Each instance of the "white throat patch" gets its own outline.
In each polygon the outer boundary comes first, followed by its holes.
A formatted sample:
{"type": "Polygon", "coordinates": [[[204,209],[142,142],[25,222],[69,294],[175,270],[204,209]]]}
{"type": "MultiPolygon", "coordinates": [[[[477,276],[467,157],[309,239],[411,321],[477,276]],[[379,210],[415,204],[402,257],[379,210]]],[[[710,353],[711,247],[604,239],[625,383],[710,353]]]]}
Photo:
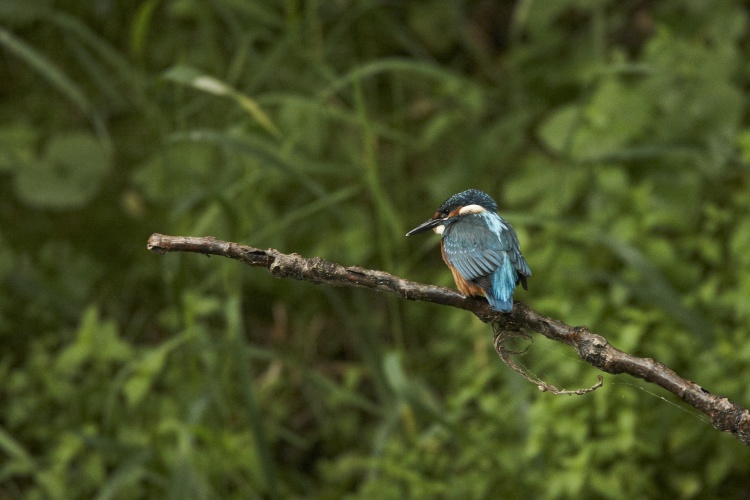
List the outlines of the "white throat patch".
{"type": "Polygon", "coordinates": [[[444,231],[445,227],[444,225],[441,225],[434,227],[433,230],[436,234],[442,235],[444,231]]]}
{"type": "Polygon", "coordinates": [[[459,211],[459,215],[474,214],[481,213],[486,211],[486,209],[480,205],[472,204],[473,205],[469,205],[462,207],[459,211]]]}

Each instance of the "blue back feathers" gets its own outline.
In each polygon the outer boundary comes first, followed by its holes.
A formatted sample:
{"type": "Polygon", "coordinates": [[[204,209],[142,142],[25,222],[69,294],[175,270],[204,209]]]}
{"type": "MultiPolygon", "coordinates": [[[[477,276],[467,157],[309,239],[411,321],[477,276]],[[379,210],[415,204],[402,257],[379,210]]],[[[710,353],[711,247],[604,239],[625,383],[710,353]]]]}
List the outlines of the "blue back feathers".
{"type": "Polygon", "coordinates": [[[439,210],[451,210],[448,204],[457,202],[459,207],[469,204],[479,204],[488,211],[456,216],[445,221],[445,229],[442,236],[445,255],[447,259],[466,280],[482,288],[492,308],[502,312],[510,312],[513,305],[512,294],[519,281],[526,289],[526,280],[532,273],[521,252],[516,233],[510,224],[496,213],[497,205],[488,195],[476,190],[471,190],[452,196],[439,210]],[[453,200],[457,197],[466,198],[466,192],[471,196],[469,200],[453,200]],[[477,199],[477,193],[486,197],[490,200],[477,199]]]}

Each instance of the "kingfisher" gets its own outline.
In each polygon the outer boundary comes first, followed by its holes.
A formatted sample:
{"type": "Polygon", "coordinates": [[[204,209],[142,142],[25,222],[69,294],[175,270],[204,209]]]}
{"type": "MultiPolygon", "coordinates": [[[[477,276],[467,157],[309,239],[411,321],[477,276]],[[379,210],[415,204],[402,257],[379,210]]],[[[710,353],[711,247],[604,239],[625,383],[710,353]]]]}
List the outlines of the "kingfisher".
{"type": "Polygon", "coordinates": [[[430,229],[441,236],[441,253],[444,261],[450,269],[458,289],[465,295],[484,295],[494,310],[506,313],[511,311],[513,306],[512,294],[519,283],[527,290],[527,278],[533,274],[521,252],[517,236],[512,226],[497,213],[498,207],[495,201],[486,193],[476,189],[470,189],[453,195],[444,202],[432,218],[408,232],[407,236],[424,232],[430,229]]]}

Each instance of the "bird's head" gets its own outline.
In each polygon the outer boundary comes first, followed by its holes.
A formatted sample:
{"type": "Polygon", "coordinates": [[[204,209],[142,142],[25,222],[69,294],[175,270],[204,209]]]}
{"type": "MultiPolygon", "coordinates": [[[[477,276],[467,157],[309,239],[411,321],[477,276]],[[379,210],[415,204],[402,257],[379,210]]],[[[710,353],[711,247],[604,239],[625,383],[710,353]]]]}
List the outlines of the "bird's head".
{"type": "Polygon", "coordinates": [[[482,191],[474,189],[470,189],[465,191],[455,194],[443,203],[433,217],[429,220],[408,232],[407,236],[420,233],[431,229],[438,234],[442,234],[446,225],[451,223],[461,216],[479,213],[487,211],[492,212],[497,212],[498,207],[495,201],[487,194],[482,191]]]}

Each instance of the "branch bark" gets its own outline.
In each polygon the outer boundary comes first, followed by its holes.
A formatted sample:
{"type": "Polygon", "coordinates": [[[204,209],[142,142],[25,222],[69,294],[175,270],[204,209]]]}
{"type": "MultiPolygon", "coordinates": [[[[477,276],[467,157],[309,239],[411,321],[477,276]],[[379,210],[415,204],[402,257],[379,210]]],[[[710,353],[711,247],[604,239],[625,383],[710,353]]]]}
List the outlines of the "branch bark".
{"type": "Polygon", "coordinates": [[[498,345],[498,332],[528,330],[537,332],[550,339],[567,345],[574,349],[580,358],[603,372],[614,374],[625,373],[657,385],[674,394],[690,405],[707,415],[716,429],[731,433],[744,444],[750,446],[750,411],[727,398],[715,395],[695,383],[680,376],[668,367],[654,359],[637,357],[613,347],[603,336],[593,333],[585,326],[570,326],[558,320],[544,316],[523,303],[515,302],[513,310],[506,314],[493,311],[485,300],[463,295],[451,289],[409,281],[385,272],[353,266],[346,267],[318,257],[306,258],[296,254],[285,254],[273,249],[264,250],[208,237],[167,236],[155,233],[148,240],[147,249],[160,255],[170,252],[190,252],[227,257],[254,266],[265,267],[275,278],[289,278],[334,286],[362,287],[392,294],[408,300],[430,302],[466,310],[474,314],[485,322],[492,323],[498,345]]]}

